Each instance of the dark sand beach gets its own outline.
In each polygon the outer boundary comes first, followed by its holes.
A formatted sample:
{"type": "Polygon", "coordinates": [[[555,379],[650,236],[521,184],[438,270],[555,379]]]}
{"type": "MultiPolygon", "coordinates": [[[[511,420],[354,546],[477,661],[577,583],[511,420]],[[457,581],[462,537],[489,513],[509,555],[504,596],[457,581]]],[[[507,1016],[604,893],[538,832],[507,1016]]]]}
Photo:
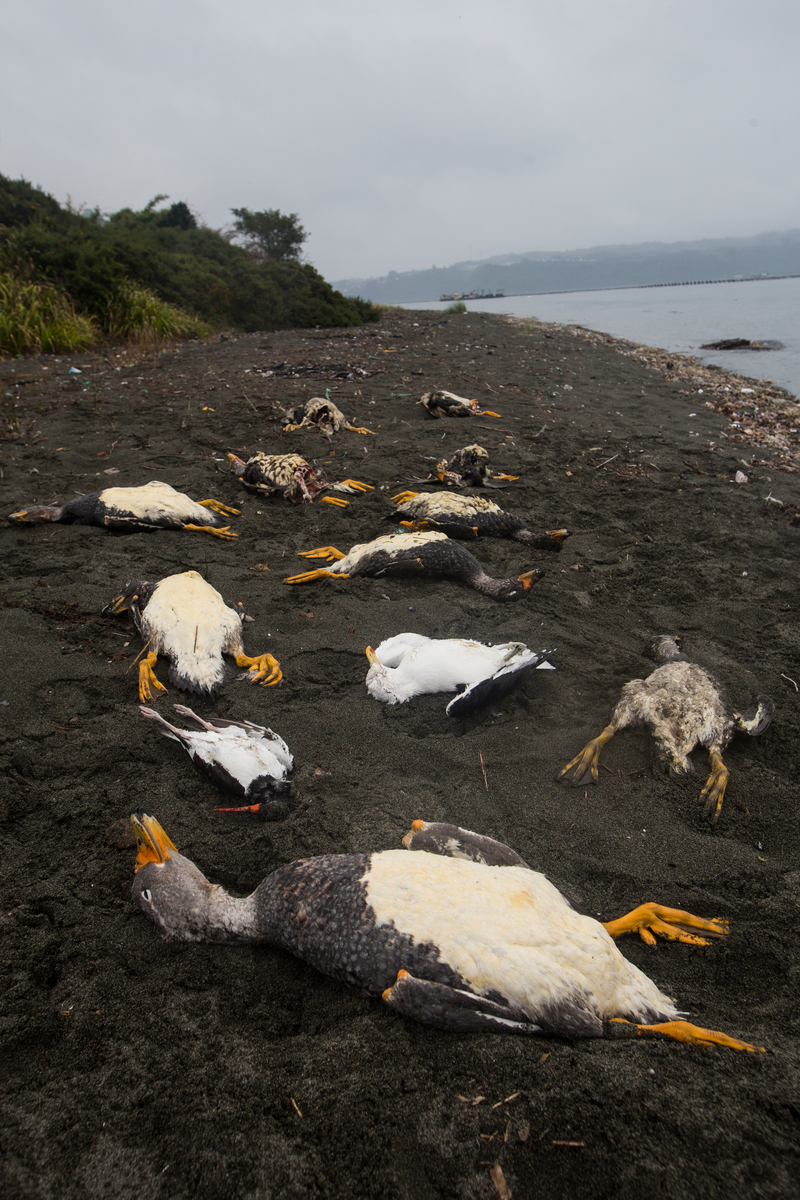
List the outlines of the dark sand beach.
{"type": "Polygon", "coordinates": [[[782,393],[584,332],[484,315],[387,312],[377,327],[238,336],[153,352],[2,361],[1,514],[108,486],[162,480],[191,495],[241,507],[235,542],[192,533],[114,534],[96,527],[2,525],[0,752],[2,756],[2,1039],[0,1043],[2,1190],[6,1198],[81,1198],[498,1197],[496,1163],[514,1197],[787,1197],[800,1195],[800,701],[798,405],[782,393]],[[119,845],[119,822],[140,805],[158,817],[176,844],[211,879],[244,896],[275,866],[309,855],[397,848],[414,818],[453,822],[504,841],[604,921],[649,900],[731,922],[730,937],[705,948],[623,939],[620,948],[701,1024],[767,1048],[763,1056],[656,1040],[580,1040],[448,1033],[409,1022],[277,949],[166,943],[130,901],[135,849],[119,845]],[[274,689],[232,680],[213,704],[171,689],[156,707],[168,717],[175,702],[272,726],[295,753],[296,809],[279,823],[215,812],[221,795],[138,711],[135,659],[142,644],[125,617],[102,616],[101,608],[133,578],[155,580],[192,567],[247,613],[245,651],[276,655],[285,679],[274,689]],[[571,527],[561,554],[535,554],[514,540],[484,539],[468,544],[492,576],[509,576],[543,563],[548,572],[524,600],[502,605],[454,581],[399,577],[286,586],[283,578],[307,568],[296,552],[329,544],[345,550],[392,529],[389,498],[456,448],[478,441],[517,482],[491,496],[535,528],[571,527]],[[719,821],[710,827],[698,804],[708,758],[696,750],[697,775],[674,781],[654,771],[650,736],[628,730],[605,748],[599,785],[583,789],[556,782],[559,770],[607,723],[621,684],[654,669],[645,647],[655,632],[681,633],[688,656],[715,672],[741,706],[762,692],[775,700],[774,724],[759,740],[737,735],[724,757],[732,775],[719,821]],[[555,649],[556,671],[536,673],[523,689],[465,721],[447,719],[441,694],[391,708],[367,696],[365,648],[404,630],[555,649]],[[334,478],[355,477],[375,487],[343,508],[248,494],[227,470],[226,454],[258,451],[300,451],[334,478]],[[280,409],[327,391],[364,434],[281,433],[280,409]],[[415,401],[433,386],[478,399],[503,419],[432,420],[415,401]]]}

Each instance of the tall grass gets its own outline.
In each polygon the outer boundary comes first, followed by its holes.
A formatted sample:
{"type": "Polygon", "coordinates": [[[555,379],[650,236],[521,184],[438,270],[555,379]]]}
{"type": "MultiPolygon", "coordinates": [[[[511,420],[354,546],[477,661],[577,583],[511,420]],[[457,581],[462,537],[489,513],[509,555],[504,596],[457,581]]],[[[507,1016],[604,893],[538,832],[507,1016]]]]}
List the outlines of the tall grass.
{"type": "Polygon", "coordinates": [[[135,341],[141,345],[153,345],[173,340],[206,336],[209,328],[200,320],[176,306],[166,303],[150,290],[133,284],[122,284],[116,291],[108,306],[104,324],[107,337],[113,341],[135,341]]]}
{"type": "Polygon", "coordinates": [[[7,272],[0,272],[0,355],[48,353],[66,353],[85,349],[98,341],[99,329],[93,318],[78,314],[69,298],[55,287],[24,281],[7,272]]]}

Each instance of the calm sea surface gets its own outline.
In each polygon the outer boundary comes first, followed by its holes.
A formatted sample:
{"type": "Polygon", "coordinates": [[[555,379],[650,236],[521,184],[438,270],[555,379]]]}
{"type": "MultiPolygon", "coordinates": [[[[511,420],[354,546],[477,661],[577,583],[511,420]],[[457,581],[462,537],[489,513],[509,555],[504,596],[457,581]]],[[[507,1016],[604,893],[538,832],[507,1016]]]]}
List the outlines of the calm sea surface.
{"type": "MultiPolygon", "coordinates": [[[[791,278],[702,285],[626,289],[508,297],[500,299],[467,301],[468,310],[502,313],[562,324],[577,324],[632,341],[695,357],[743,375],[770,380],[800,397],[800,278],[791,278]],[[765,351],[703,351],[700,344],[729,338],[781,342],[785,349],[765,351]]],[[[408,308],[445,309],[447,304],[438,302],[403,306],[408,308]]]]}

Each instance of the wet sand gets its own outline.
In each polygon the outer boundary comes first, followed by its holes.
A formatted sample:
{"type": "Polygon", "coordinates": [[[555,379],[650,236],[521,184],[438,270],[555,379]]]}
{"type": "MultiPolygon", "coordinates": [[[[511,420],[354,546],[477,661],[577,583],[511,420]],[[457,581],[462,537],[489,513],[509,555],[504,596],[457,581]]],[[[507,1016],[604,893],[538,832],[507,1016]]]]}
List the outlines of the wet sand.
{"type": "Polygon", "coordinates": [[[388,312],[377,328],[256,334],[152,353],[0,362],[4,408],[0,513],[113,485],[160,479],[193,496],[240,506],[236,542],[188,532],[121,535],[79,526],[2,527],[2,796],[2,1184],[5,1197],[496,1197],[495,1163],[515,1197],[786,1197],[800,1194],[800,974],[798,515],[797,437],[783,420],[780,446],[758,437],[758,418],[697,381],[606,337],[488,315],[388,312]],[[135,851],[107,831],[143,805],[212,880],[245,895],[275,866],[307,855],[395,848],[415,818],[450,821],[505,841],[603,920],[650,900],[731,921],[730,938],[705,949],[624,939],[620,948],[700,1023],[767,1048],[765,1056],[661,1042],[454,1035],[409,1022],[275,949],[167,944],[129,901],[135,851]],[[286,677],[277,689],[231,681],[214,704],[171,690],[157,705],[168,717],[175,702],[272,726],[294,751],[297,809],[282,823],[215,813],[221,794],[137,711],[136,658],[142,643],[125,619],[101,616],[102,605],[133,578],[154,580],[193,567],[246,612],[245,650],[275,654],[286,677]],[[306,568],[296,552],[328,544],[343,550],[392,529],[389,498],[456,448],[478,440],[517,482],[493,496],[536,529],[568,525],[574,532],[559,555],[535,555],[514,540],[482,539],[469,546],[495,577],[544,563],[548,572],[524,601],[502,605],[454,581],[402,577],[288,587],[282,579],[306,568]],[[719,822],[711,828],[698,805],[708,759],[695,751],[697,775],[676,782],[655,771],[648,734],[626,731],[605,748],[599,786],[572,789],[556,774],[607,722],[621,684],[653,669],[645,650],[651,635],[680,631],[688,655],[720,676],[739,705],[767,693],[776,703],[774,723],[761,739],[736,738],[724,757],[732,775],[719,822]],[[443,695],[388,708],[367,696],[365,647],[404,630],[556,648],[557,671],[537,673],[524,689],[464,722],[445,718],[443,695]],[[336,479],[352,476],[375,486],[345,508],[250,495],[227,470],[226,452],[298,450],[336,479]],[[368,435],[280,432],[280,409],[326,391],[368,435]],[[434,422],[415,401],[433,386],[476,397],[503,417],[434,422]]]}

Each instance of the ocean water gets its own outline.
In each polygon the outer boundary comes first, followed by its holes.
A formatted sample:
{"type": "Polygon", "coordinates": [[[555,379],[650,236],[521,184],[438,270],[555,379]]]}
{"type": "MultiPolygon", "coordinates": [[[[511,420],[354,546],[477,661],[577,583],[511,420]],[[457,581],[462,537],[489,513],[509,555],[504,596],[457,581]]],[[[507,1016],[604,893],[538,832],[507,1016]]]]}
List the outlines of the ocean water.
{"type": "MultiPolygon", "coordinates": [[[[800,277],[685,286],[673,286],[518,296],[466,302],[469,310],[502,313],[562,324],[577,324],[636,342],[691,356],[742,375],[771,381],[800,397],[800,277]],[[732,338],[782,343],[784,348],[766,351],[701,351],[700,344],[732,338]]],[[[447,303],[439,302],[403,306],[409,308],[446,309],[447,303]]]]}

